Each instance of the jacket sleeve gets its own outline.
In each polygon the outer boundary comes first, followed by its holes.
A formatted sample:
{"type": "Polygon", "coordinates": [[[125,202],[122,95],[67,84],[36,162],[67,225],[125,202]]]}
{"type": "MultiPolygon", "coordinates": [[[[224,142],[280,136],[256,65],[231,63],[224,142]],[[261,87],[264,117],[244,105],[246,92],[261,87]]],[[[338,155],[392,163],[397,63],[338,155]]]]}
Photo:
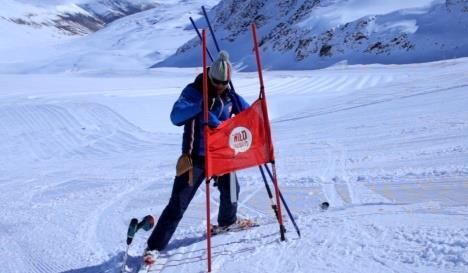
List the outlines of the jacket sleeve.
{"type": "Polygon", "coordinates": [[[211,128],[215,128],[218,127],[221,123],[221,121],[217,118],[215,114],[214,114],[210,111],[208,112],[209,116],[208,120],[208,124],[211,128]]]}
{"type": "MultiPolygon", "coordinates": [[[[240,105],[239,104],[240,110],[239,108],[240,112],[241,112],[245,110],[250,107],[249,103],[247,103],[247,101],[242,97],[236,93],[235,96],[237,97],[237,101],[238,101],[240,105]]],[[[236,114],[238,114],[237,112],[236,114]]]]}
{"type": "Polygon", "coordinates": [[[202,100],[203,102],[202,96],[199,92],[190,86],[187,86],[182,92],[182,93],[178,99],[174,104],[170,115],[171,121],[174,125],[179,126],[183,125],[186,121],[194,117],[199,114],[202,110],[202,100]]]}

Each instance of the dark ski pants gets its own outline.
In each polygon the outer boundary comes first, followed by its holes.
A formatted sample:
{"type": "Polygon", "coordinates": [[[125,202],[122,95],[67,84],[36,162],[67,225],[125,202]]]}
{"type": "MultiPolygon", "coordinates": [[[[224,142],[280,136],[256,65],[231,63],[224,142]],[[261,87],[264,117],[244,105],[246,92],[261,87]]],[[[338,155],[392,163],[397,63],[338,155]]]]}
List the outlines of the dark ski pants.
{"type": "MultiPolygon", "coordinates": [[[[171,238],[183,216],[183,215],[199,187],[204,180],[204,158],[201,157],[193,161],[193,187],[188,184],[188,173],[175,178],[171,195],[168,205],[166,206],[158,220],[157,224],[148,240],[148,249],[161,251],[167,246],[171,238]]],[[[234,224],[237,219],[236,215],[237,211],[237,203],[232,203],[230,193],[230,174],[226,174],[217,178],[217,186],[220,193],[220,203],[218,217],[218,225],[223,226],[234,224]]],[[[239,194],[239,185],[236,178],[236,184],[237,198],[239,194]]]]}

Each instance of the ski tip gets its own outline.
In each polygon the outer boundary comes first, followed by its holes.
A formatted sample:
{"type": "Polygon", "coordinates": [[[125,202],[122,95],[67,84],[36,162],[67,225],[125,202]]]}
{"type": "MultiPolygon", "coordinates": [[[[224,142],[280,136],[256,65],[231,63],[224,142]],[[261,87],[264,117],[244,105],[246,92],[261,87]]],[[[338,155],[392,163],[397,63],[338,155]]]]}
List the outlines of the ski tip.
{"type": "Polygon", "coordinates": [[[148,215],[144,217],[140,223],[140,228],[142,228],[146,231],[147,231],[151,230],[154,226],[155,222],[155,218],[151,215],[148,215]]]}

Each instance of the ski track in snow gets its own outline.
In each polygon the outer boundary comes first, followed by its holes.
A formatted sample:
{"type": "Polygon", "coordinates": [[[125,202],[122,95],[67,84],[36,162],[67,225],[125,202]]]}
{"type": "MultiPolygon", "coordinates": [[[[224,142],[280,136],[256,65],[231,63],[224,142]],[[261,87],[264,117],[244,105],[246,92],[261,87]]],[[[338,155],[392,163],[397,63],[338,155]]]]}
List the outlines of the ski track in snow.
{"type": "MultiPolygon", "coordinates": [[[[215,272],[265,272],[265,267],[280,272],[464,272],[468,266],[468,213],[466,199],[468,188],[468,129],[466,103],[468,59],[460,59],[414,66],[361,66],[339,67],[315,71],[271,71],[264,74],[271,115],[280,186],[302,232],[300,240],[283,208],[288,240],[280,243],[278,229],[258,168],[238,172],[240,182],[239,215],[255,219],[263,225],[247,231],[215,236],[213,240],[213,267],[215,272]],[[332,204],[327,212],[320,211],[317,205],[326,200],[332,204]]],[[[196,73],[195,69],[181,69],[177,75],[171,75],[171,69],[158,69],[153,76],[101,78],[46,75],[20,76],[0,75],[1,87],[12,91],[0,94],[0,236],[0,250],[5,272],[65,272],[69,273],[118,272],[123,255],[127,225],[132,217],[142,217],[147,214],[159,215],[168,201],[180,146],[180,130],[163,121],[148,129],[146,121],[168,113],[184,82],[190,82],[196,73]],[[65,78],[72,90],[66,94],[60,85],[65,78]],[[147,101],[156,104],[150,108],[138,107],[147,101]]],[[[169,259],[161,272],[202,272],[206,269],[205,208],[205,185],[202,184],[163,257],[169,259]]],[[[259,94],[256,73],[237,73],[235,77],[236,90],[251,101],[259,94]]],[[[130,250],[129,264],[134,267],[139,263],[148,234],[141,231],[136,237],[130,250]]],[[[212,222],[216,223],[218,204],[218,190],[211,187],[212,222]]]]}

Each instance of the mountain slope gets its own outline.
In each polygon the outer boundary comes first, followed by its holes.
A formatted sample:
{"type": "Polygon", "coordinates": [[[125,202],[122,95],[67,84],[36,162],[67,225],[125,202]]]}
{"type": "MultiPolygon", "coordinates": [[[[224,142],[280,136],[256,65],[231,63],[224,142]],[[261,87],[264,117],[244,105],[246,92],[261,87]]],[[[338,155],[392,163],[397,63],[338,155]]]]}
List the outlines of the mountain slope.
{"type": "MultiPolygon", "coordinates": [[[[33,1],[19,1],[7,0],[11,8],[0,11],[0,28],[7,38],[0,41],[1,73],[55,73],[59,72],[106,73],[141,71],[151,66],[192,67],[200,66],[200,42],[187,19],[191,16],[196,19],[200,17],[199,5],[214,6],[209,12],[221,46],[229,51],[237,69],[255,70],[254,58],[251,53],[252,41],[249,25],[254,20],[257,24],[264,66],[267,69],[311,69],[327,67],[338,63],[361,64],[379,63],[390,64],[422,62],[468,56],[468,5],[462,0],[439,0],[393,1],[378,5],[369,0],[318,0],[274,1],[258,0],[190,1],[176,0],[159,2],[147,0],[133,2],[132,6],[128,6],[126,0],[105,1],[91,0],[76,1],[72,4],[64,5],[64,1],[48,1],[41,4],[30,5],[33,1]],[[53,21],[59,9],[62,14],[80,14],[79,18],[93,18],[101,25],[65,20],[69,24],[57,32],[57,24],[53,21]],[[18,24],[11,20],[5,20],[6,13],[12,19],[17,15],[28,24],[18,24]],[[147,8],[150,2],[154,5],[151,9],[108,22],[118,17],[147,8]],[[82,37],[63,35],[68,29],[86,35],[82,37]]],[[[197,23],[199,27],[207,27],[201,18],[197,23]]],[[[210,39],[211,52],[215,52],[210,39]]]]}
{"type": "Polygon", "coordinates": [[[156,0],[139,0],[135,1],[123,0],[105,0],[45,1],[31,1],[5,0],[4,6],[0,13],[0,19],[12,22],[18,24],[38,28],[48,27],[58,29],[61,33],[71,35],[81,35],[90,33],[102,28],[107,24],[122,17],[155,7],[158,1],[156,0]]]}
{"type": "MultiPolygon", "coordinates": [[[[337,0],[319,1],[283,1],[275,2],[256,0],[235,1],[224,0],[211,10],[210,16],[222,47],[229,50],[238,67],[250,70],[254,69],[253,57],[249,54],[252,45],[249,24],[255,21],[257,25],[264,64],[267,69],[309,69],[326,67],[342,61],[352,64],[381,63],[412,63],[468,56],[468,4],[463,1],[394,1],[376,7],[372,1],[337,0]]],[[[177,53],[154,67],[167,66],[198,66],[200,62],[199,38],[194,38],[179,49],[177,53]]]]}
{"type": "MultiPolygon", "coordinates": [[[[144,70],[156,60],[162,60],[174,53],[177,48],[192,37],[193,31],[185,29],[188,16],[199,17],[200,15],[196,13],[202,3],[206,5],[215,5],[217,0],[204,1],[198,0],[191,1],[179,0],[172,1],[162,1],[151,9],[124,17],[107,24],[101,30],[82,36],[70,36],[57,33],[54,29],[49,27],[35,28],[24,25],[19,25],[9,21],[0,21],[0,28],[9,39],[0,40],[0,71],[4,73],[31,73],[84,72],[97,71],[104,72],[144,70]]],[[[98,11],[96,1],[93,10],[98,11]]]]}

